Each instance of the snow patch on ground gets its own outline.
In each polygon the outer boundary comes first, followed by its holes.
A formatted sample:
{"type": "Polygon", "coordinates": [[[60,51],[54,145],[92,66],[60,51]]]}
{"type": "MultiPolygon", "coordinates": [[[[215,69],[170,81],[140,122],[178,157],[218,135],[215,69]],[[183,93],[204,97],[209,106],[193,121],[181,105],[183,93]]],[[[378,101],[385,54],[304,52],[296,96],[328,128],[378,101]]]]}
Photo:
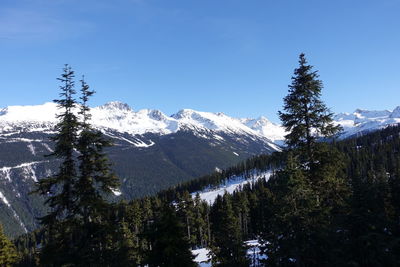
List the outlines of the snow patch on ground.
{"type": "Polygon", "coordinates": [[[228,193],[232,194],[234,191],[247,184],[256,182],[260,179],[268,180],[272,174],[271,170],[259,173],[255,172],[246,178],[243,176],[234,176],[228,179],[225,183],[220,185],[219,187],[214,189],[212,188],[206,189],[200,192],[191,193],[193,198],[199,193],[201,199],[208,203],[213,204],[216,198],[225,194],[228,193]]]}
{"type": "Polygon", "coordinates": [[[123,193],[118,189],[111,189],[112,192],[115,196],[119,196],[123,193]]]}
{"type": "Polygon", "coordinates": [[[32,143],[29,143],[28,146],[28,148],[32,154],[33,155],[35,156],[36,154],[35,148],[32,143]]]}
{"type": "MultiPolygon", "coordinates": [[[[260,255],[260,248],[259,250],[260,245],[258,241],[259,240],[249,240],[244,242],[244,243],[247,247],[247,256],[250,262],[250,267],[260,266],[260,260],[265,259],[266,259],[266,255],[260,255]]],[[[209,255],[210,251],[208,248],[202,248],[193,250],[192,249],[192,253],[195,257],[194,261],[201,267],[210,267],[212,266],[210,261],[211,259],[209,255]]]]}
{"type": "Polygon", "coordinates": [[[200,249],[192,250],[192,254],[195,256],[195,260],[194,261],[198,263],[206,262],[210,260],[210,257],[208,255],[210,251],[210,250],[206,248],[202,248],[200,249]]]}

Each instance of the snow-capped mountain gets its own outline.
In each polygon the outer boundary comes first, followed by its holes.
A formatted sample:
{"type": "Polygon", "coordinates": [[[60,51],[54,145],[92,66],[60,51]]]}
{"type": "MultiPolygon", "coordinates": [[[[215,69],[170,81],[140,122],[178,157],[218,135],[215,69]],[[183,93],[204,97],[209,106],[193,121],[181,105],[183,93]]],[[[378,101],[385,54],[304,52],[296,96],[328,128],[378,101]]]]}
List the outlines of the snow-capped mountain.
{"type": "MultiPolygon", "coordinates": [[[[127,104],[119,102],[109,102],[102,106],[92,108],[91,111],[92,118],[91,123],[96,127],[102,129],[108,129],[123,133],[127,133],[131,135],[141,135],[147,133],[151,133],[163,135],[175,133],[181,130],[208,131],[223,132],[233,134],[244,134],[269,139],[273,141],[282,139],[282,131],[280,127],[270,122],[264,116],[257,119],[238,119],[230,117],[222,113],[218,113],[202,112],[189,109],[182,109],[172,116],[168,116],[158,110],[145,109],[135,112],[127,104]]],[[[8,132],[13,130],[22,128],[27,131],[51,131],[57,120],[55,115],[59,112],[55,103],[46,103],[42,105],[32,106],[11,106],[0,110],[0,133],[8,132]]]]}
{"type": "MultiPolygon", "coordinates": [[[[111,102],[91,109],[92,119],[91,123],[112,139],[115,145],[107,151],[116,173],[121,178],[121,187],[115,196],[129,199],[153,193],[168,187],[207,174],[217,169],[224,169],[257,154],[270,153],[279,149],[279,145],[283,143],[285,132],[281,126],[273,123],[264,117],[243,119],[230,117],[222,113],[213,113],[184,109],[171,116],[166,115],[158,110],[146,109],[135,111],[126,104],[119,102],[111,102]]],[[[46,103],[38,106],[10,106],[0,110],[0,220],[9,234],[14,235],[32,230],[37,226],[34,218],[43,214],[44,210],[41,198],[29,194],[37,180],[50,175],[57,169],[57,161],[43,156],[52,152],[53,145],[49,138],[54,132],[54,127],[57,122],[56,114],[59,112],[55,103],[46,103]]],[[[335,115],[335,121],[344,127],[343,138],[385,127],[391,124],[400,123],[400,106],[392,111],[377,111],[357,110],[352,113],[343,113],[335,115]]]]}
{"type": "MultiPolygon", "coordinates": [[[[130,199],[153,193],[184,181],[210,173],[217,168],[224,169],[257,154],[274,152],[280,148],[264,135],[242,123],[240,119],[235,119],[221,113],[210,113],[184,109],[171,116],[167,116],[160,111],[147,109],[135,111],[126,104],[118,102],[111,102],[102,106],[91,108],[92,124],[113,140],[115,145],[107,150],[114,170],[121,180],[121,189],[115,193],[115,197],[130,199]]],[[[59,112],[55,103],[48,103],[37,106],[11,106],[0,110],[0,220],[8,234],[15,235],[34,229],[37,225],[34,218],[42,215],[44,210],[41,199],[37,196],[28,194],[32,190],[35,182],[57,170],[57,161],[43,156],[52,152],[53,145],[49,138],[54,132],[54,127],[57,122],[56,115],[59,112]]]]}
{"type": "Polygon", "coordinates": [[[262,116],[257,119],[241,119],[241,122],[245,125],[269,139],[279,145],[283,145],[283,143],[284,137],[286,133],[283,127],[277,124],[273,123],[266,118],[262,116]]]}
{"type": "Polygon", "coordinates": [[[392,125],[400,123],[400,105],[392,111],[387,110],[379,111],[371,111],[367,110],[357,109],[352,113],[340,113],[335,115],[334,119],[336,123],[340,124],[343,128],[343,132],[340,138],[345,138],[369,132],[383,128],[392,125]]]}

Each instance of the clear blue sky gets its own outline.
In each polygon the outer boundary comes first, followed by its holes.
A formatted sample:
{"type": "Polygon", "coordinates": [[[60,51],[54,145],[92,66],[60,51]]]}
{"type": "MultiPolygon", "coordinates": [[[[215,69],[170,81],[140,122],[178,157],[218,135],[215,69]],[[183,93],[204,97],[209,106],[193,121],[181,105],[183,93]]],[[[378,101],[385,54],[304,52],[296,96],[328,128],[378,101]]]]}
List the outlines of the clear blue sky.
{"type": "Polygon", "coordinates": [[[156,108],[170,115],[182,108],[190,108],[204,111],[221,112],[238,117],[256,117],[263,114],[277,123],[277,111],[281,109],[299,53],[304,52],[310,63],[318,69],[325,86],[323,96],[327,104],[334,112],[351,111],[357,108],[378,109],[392,109],[400,104],[400,0],[338,0],[332,1],[308,0],[83,0],[0,0],[0,107],[12,105],[40,104],[52,100],[58,96],[58,84],[56,80],[64,63],[69,63],[78,75],[85,74],[87,81],[97,93],[90,103],[94,106],[113,100],[119,100],[130,104],[133,109],[156,108]]]}

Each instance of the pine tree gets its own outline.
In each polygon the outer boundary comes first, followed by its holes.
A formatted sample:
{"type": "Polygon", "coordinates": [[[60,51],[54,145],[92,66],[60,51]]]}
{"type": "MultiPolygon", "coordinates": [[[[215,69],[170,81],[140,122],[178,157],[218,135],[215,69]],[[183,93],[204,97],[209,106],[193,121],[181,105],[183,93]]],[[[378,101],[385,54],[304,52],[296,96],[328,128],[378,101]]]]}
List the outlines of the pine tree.
{"type": "Polygon", "coordinates": [[[76,114],[78,104],[75,98],[74,73],[67,64],[63,73],[59,79],[62,83],[61,90],[61,99],[55,101],[63,112],[58,116],[59,122],[56,127],[57,133],[52,139],[55,143],[55,149],[51,156],[56,157],[61,163],[57,174],[40,180],[37,184],[36,192],[48,198],[45,203],[49,205],[51,209],[49,213],[40,219],[48,237],[41,251],[41,264],[47,266],[75,265],[112,266],[115,248],[112,239],[112,234],[116,232],[117,226],[111,221],[111,214],[112,206],[106,202],[105,197],[118,187],[118,180],[110,169],[110,165],[104,152],[104,148],[110,146],[110,142],[104,138],[101,132],[92,128],[89,122],[90,118],[89,109],[87,102],[94,92],[89,90],[89,86],[82,80],[80,111],[76,114]]]}
{"type": "Polygon", "coordinates": [[[178,216],[184,220],[182,221],[186,226],[187,237],[192,247],[195,247],[196,241],[196,235],[194,234],[195,230],[196,230],[194,226],[195,216],[195,208],[193,200],[191,196],[188,191],[185,190],[179,198],[178,201],[178,216]]]}
{"type": "Polygon", "coordinates": [[[223,197],[219,196],[216,199],[211,211],[212,225],[211,229],[213,234],[213,239],[211,247],[213,256],[212,258],[213,266],[218,266],[222,267],[235,266],[239,267],[244,266],[248,266],[248,260],[246,256],[246,248],[243,243],[242,235],[240,227],[240,223],[238,217],[234,215],[234,210],[232,204],[232,198],[229,194],[225,194],[223,197]]]}
{"type": "Polygon", "coordinates": [[[295,75],[289,88],[289,93],[284,99],[284,112],[278,112],[282,122],[288,133],[285,137],[290,152],[286,161],[286,166],[270,181],[274,184],[271,190],[276,200],[273,206],[276,215],[271,224],[271,228],[267,230],[263,237],[269,262],[278,265],[289,265],[294,262],[296,266],[325,266],[334,265],[335,249],[343,240],[343,219],[347,213],[348,185],[344,179],[343,171],[344,167],[343,156],[329,144],[319,142],[321,138],[331,138],[340,131],[340,127],[333,124],[332,115],[321,100],[322,82],[318,78],[317,72],[312,70],[312,66],[308,65],[305,56],[301,53],[299,61],[300,66],[295,71],[295,75]]]}
{"type": "Polygon", "coordinates": [[[80,228],[79,239],[79,246],[80,264],[99,265],[99,264],[106,265],[109,257],[112,255],[112,245],[109,237],[117,230],[109,220],[109,212],[111,205],[104,199],[105,195],[110,194],[118,187],[119,183],[118,179],[112,172],[106,155],[104,151],[105,148],[111,146],[110,141],[104,138],[103,134],[98,130],[92,128],[89,122],[91,118],[90,109],[87,103],[90,97],[93,93],[82,77],[81,84],[81,93],[80,114],[82,118],[80,124],[80,133],[77,140],[76,147],[79,154],[78,158],[79,166],[79,173],[77,182],[75,186],[76,194],[76,207],[73,213],[82,220],[80,228]]]}
{"type": "Polygon", "coordinates": [[[18,255],[15,246],[7,239],[8,238],[4,235],[2,226],[0,223],[0,266],[5,267],[9,267],[13,266],[13,264],[17,262],[18,258],[18,255]]]}
{"type": "Polygon", "coordinates": [[[76,227],[77,222],[74,216],[74,208],[76,199],[74,189],[77,181],[76,162],[76,158],[74,154],[75,145],[77,140],[77,133],[79,125],[77,116],[73,112],[77,104],[74,96],[76,92],[74,88],[74,73],[68,65],[65,65],[62,75],[58,79],[62,84],[60,87],[61,91],[60,96],[62,98],[54,101],[63,112],[57,115],[59,122],[56,126],[57,133],[52,139],[55,143],[55,148],[53,153],[49,155],[58,159],[60,163],[58,171],[55,175],[42,179],[38,183],[34,192],[44,196],[46,199],[45,203],[50,207],[50,212],[46,215],[39,219],[41,223],[48,233],[48,240],[42,251],[42,264],[59,264],[73,257],[68,253],[73,253],[75,248],[72,229],[76,227]]]}
{"type": "Polygon", "coordinates": [[[201,200],[199,193],[197,193],[194,200],[195,210],[194,225],[197,244],[198,245],[203,248],[207,245],[208,240],[207,225],[206,218],[206,214],[208,206],[206,202],[201,200]]]}
{"type": "Polygon", "coordinates": [[[299,59],[299,67],[295,69],[292,79],[292,83],[289,87],[289,93],[284,99],[284,112],[279,111],[279,116],[283,125],[288,133],[285,138],[289,148],[298,148],[304,151],[307,156],[306,161],[310,163],[314,162],[314,151],[318,138],[323,137],[329,137],[335,135],[341,128],[332,123],[332,114],[321,100],[322,81],[318,79],[317,71],[312,71],[312,66],[308,65],[304,54],[300,54],[299,59]]]}
{"type": "Polygon", "coordinates": [[[160,266],[167,267],[186,267],[197,266],[193,261],[194,257],[191,252],[189,243],[186,236],[185,226],[179,220],[176,213],[175,208],[167,204],[161,210],[159,216],[151,226],[148,235],[151,242],[151,249],[149,252],[147,263],[150,267],[156,267],[160,266]]]}

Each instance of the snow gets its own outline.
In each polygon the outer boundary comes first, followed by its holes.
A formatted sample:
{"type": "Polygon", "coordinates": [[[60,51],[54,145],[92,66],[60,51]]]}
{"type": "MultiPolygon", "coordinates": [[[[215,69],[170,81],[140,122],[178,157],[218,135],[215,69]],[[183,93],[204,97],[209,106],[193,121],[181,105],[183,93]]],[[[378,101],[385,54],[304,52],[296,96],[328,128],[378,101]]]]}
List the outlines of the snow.
{"type": "Polygon", "coordinates": [[[10,183],[11,181],[11,176],[10,172],[11,168],[9,167],[2,167],[4,168],[0,168],[0,173],[4,174],[1,176],[0,177],[0,178],[4,178],[4,179],[9,181],[10,183]]]}
{"type": "Polygon", "coordinates": [[[344,138],[361,133],[362,132],[367,132],[383,128],[390,125],[400,124],[400,106],[391,111],[387,110],[377,111],[372,111],[361,109],[357,109],[352,113],[341,113],[337,114],[334,118],[335,122],[343,127],[344,131],[340,138],[344,138]]]}
{"type": "Polygon", "coordinates": [[[284,136],[287,134],[282,126],[275,124],[271,122],[266,118],[262,116],[257,119],[241,119],[242,123],[254,130],[260,134],[266,137],[275,143],[282,144],[284,140],[284,136]]]}
{"type": "MultiPolygon", "coordinates": [[[[35,142],[42,142],[44,141],[40,139],[36,139],[22,138],[6,138],[6,142],[9,143],[22,142],[26,142],[30,143],[35,142]]],[[[3,138],[3,135],[2,136],[3,138]]]]}
{"type": "Polygon", "coordinates": [[[135,139],[134,141],[128,139],[120,136],[110,135],[112,134],[107,134],[107,135],[116,139],[118,139],[126,142],[136,147],[140,147],[144,148],[153,146],[155,144],[151,139],[150,142],[148,144],[143,141],[139,139],[135,139]]]}
{"type": "Polygon", "coordinates": [[[51,153],[55,151],[51,148],[50,147],[48,144],[44,143],[41,144],[51,153]]]}
{"type": "Polygon", "coordinates": [[[28,146],[28,148],[32,154],[33,155],[35,156],[36,154],[35,148],[33,144],[31,143],[29,143],[28,146]]]}
{"type": "MultiPolygon", "coordinates": [[[[102,129],[111,129],[123,133],[127,133],[133,135],[141,135],[147,133],[154,133],[162,135],[174,133],[180,130],[193,130],[203,138],[208,138],[212,137],[222,142],[224,138],[216,133],[221,132],[237,134],[244,134],[264,139],[269,142],[269,138],[274,140],[283,139],[276,136],[279,134],[279,126],[267,122],[261,130],[255,127],[251,128],[240,119],[230,117],[222,113],[201,112],[189,109],[184,109],[171,116],[168,116],[158,110],[146,109],[135,111],[125,103],[114,101],[101,106],[91,108],[91,123],[96,127],[102,129]],[[207,135],[210,131],[212,135],[207,135]]],[[[34,131],[51,131],[57,121],[56,114],[61,112],[55,103],[44,103],[46,104],[34,106],[10,106],[0,110],[0,133],[7,134],[14,129],[20,127],[34,131]]],[[[144,143],[135,144],[140,147],[148,147],[154,145],[151,141],[150,144],[144,143]]],[[[78,113],[78,107],[74,112],[78,113]]],[[[22,140],[29,142],[34,140],[22,140]]],[[[263,118],[266,123],[268,119],[263,118]]]]}
{"type": "Polygon", "coordinates": [[[31,164],[27,164],[29,165],[26,165],[22,167],[24,175],[25,179],[26,178],[30,177],[34,182],[38,182],[38,181],[34,168],[33,170],[33,165],[31,164]]]}
{"type": "Polygon", "coordinates": [[[180,124],[190,127],[220,131],[247,133],[255,135],[253,134],[257,133],[245,125],[238,119],[230,117],[222,113],[217,113],[203,112],[197,111],[190,109],[183,109],[170,117],[174,118],[179,121],[180,124]]]}
{"type": "Polygon", "coordinates": [[[17,169],[22,168],[24,173],[27,175],[24,177],[31,177],[36,183],[37,179],[35,172],[33,168],[34,165],[46,162],[49,162],[47,161],[36,161],[34,162],[23,163],[21,164],[16,166],[10,167],[1,167],[0,170],[0,174],[2,174],[0,177],[0,179],[3,178],[9,181],[11,181],[10,175],[10,171],[13,169],[17,169]]]}
{"type": "Polygon", "coordinates": [[[0,111],[1,121],[24,122],[24,121],[35,122],[55,122],[56,120],[55,114],[58,114],[57,108],[57,104],[49,102],[42,105],[26,106],[10,106],[5,108],[0,111]]]}
{"type": "Polygon", "coordinates": [[[201,249],[192,250],[192,254],[195,256],[195,260],[194,261],[198,263],[210,261],[210,257],[208,255],[210,251],[209,249],[205,248],[199,248],[201,249]]]}
{"type": "Polygon", "coordinates": [[[10,206],[10,205],[8,201],[1,191],[0,192],[0,200],[2,200],[9,208],[10,206]]]}
{"type": "Polygon", "coordinates": [[[111,189],[112,192],[115,196],[119,196],[123,193],[118,189],[111,189]]]}
{"type": "Polygon", "coordinates": [[[399,106],[397,107],[393,110],[393,111],[390,116],[392,118],[400,118],[400,106],[399,106]]]}
{"type": "Polygon", "coordinates": [[[195,192],[191,194],[193,198],[199,193],[200,198],[208,203],[213,204],[215,200],[218,196],[222,196],[226,193],[232,194],[236,190],[245,185],[250,183],[255,182],[260,179],[268,180],[272,173],[271,171],[261,172],[262,173],[255,172],[247,179],[243,176],[235,176],[228,179],[225,183],[220,185],[218,188],[212,189],[206,189],[200,192],[195,192]]]}
{"type": "Polygon", "coordinates": [[[25,233],[27,233],[28,232],[26,227],[16,212],[12,207],[2,192],[0,190],[0,199],[12,212],[14,217],[18,222],[25,233]]]}
{"type": "MultiPolygon", "coordinates": [[[[259,240],[249,240],[244,242],[244,244],[248,247],[247,251],[247,255],[250,261],[250,266],[260,266],[260,260],[262,259],[266,259],[266,255],[260,255],[260,248],[259,250],[260,245],[258,241],[259,240]]],[[[208,248],[202,248],[198,249],[192,250],[192,253],[195,257],[194,261],[201,267],[211,267],[210,259],[211,261],[211,259],[209,255],[210,251],[208,248]]]]}
{"type": "MultiPolygon", "coordinates": [[[[216,133],[221,132],[229,134],[235,134],[248,135],[254,138],[261,138],[272,144],[277,151],[282,144],[286,133],[283,127],[270,121],[262,116],[256,119],[250,118],[243,119],[230,117],[222,113],[201,112],[190,109],[183,109],[169,117],[159,110],[147,109],[135,111],[125,103],[114,101],[97,107],[91,108],[92,124],[99,129],[111,129],[119,132],[134,135],[141,135],[147,133],[153,133],[161,135],[174,133],[180,130],[192,130],[203,138],[213,138],[222,142],[223,137],[216,133]],[[210,136],[204,133],[211,133],[210,136]]],[[[31,131],[45,131],[50,133],[57,121],[56,114],[61,112],[55,103],[46,103],[42,105],[30,106],[10,106],[0,110],[0,133],[3,137],[12,131],[16,134],[16,129],[21,128],[31,131]]],[[[400,106],[392,110],[373,111],[358,109],[351,113],[339,113],[333,118],[336,123],[342,125],[344,129],[343,138],[350,136],[363,131],[369,131],[382,128],[388,125],[400,123],[400,106]]],[[[134,144],[139,147],[148,147],[154,144],[145,142],[134,144]]],[[[31,142],[36,140],[11,139],[8,141],[22,141],[31,142]]]]}

